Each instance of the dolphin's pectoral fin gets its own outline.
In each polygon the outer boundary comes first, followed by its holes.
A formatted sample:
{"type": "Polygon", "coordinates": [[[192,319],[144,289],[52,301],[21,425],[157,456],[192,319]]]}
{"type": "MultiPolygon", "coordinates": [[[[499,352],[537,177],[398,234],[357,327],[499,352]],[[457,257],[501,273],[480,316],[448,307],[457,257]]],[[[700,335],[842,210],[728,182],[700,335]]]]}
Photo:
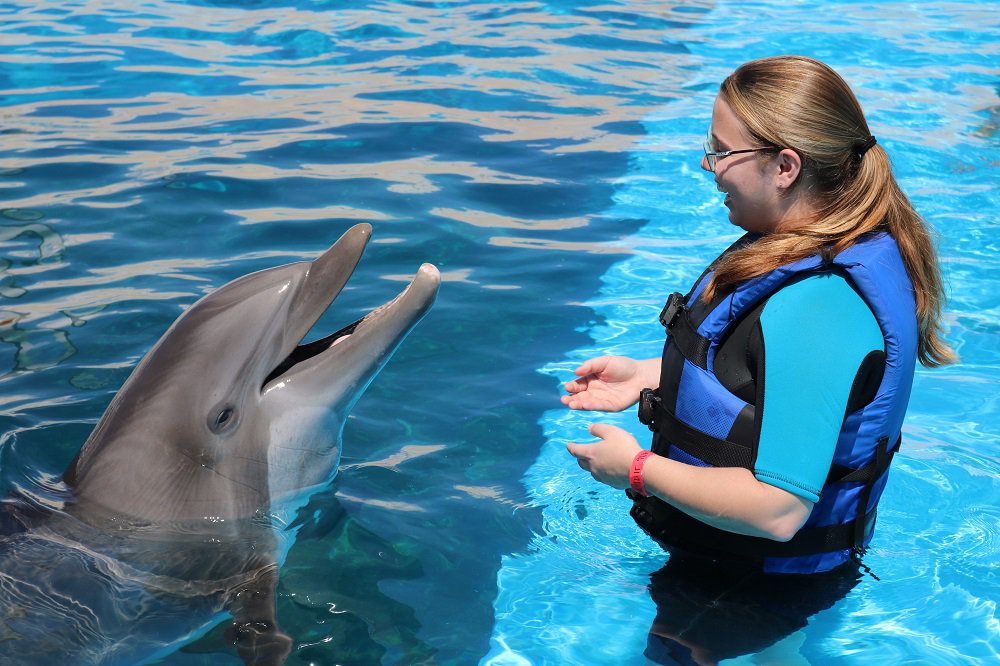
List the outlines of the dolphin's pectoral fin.
{"type": "Polygon", "coordinates": [[[281,631],[275,616],[275,589],[278,577],[276,566],[268,566],[231,593],[229,609],[233,617],[233,622],[226,632],[226,641],[236,646],[240,656],[247,666],[279,666],[284,663],[291,651],[293,644],[291,637],[281,631]]]}

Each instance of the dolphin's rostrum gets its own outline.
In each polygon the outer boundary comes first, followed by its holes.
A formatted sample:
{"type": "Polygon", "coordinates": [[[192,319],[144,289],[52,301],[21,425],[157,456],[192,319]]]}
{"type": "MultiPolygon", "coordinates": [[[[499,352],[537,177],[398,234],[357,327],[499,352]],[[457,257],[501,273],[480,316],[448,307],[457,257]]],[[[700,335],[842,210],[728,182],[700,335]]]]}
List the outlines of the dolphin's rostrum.
{"type": "Polygon", "coordinates": [[[341,431],[350,409],[402,340],[430,308],[441,280],[435,266],[423,264],[409,286],[394,300],[334,334],[306,345],[300,343],[350,278],[371,235],[370,225],[355,225],[319,258],[246,275],[205,296],[182,314],[133,371],[64,475],[66,500],[60,509],[43,508],[27,497],[13,496],[4,501],[0,538],[0,664],[133,664],[156,658],[197,637],[230,613],[233,624],[229,633],[247,663],[281,663],[292,645],[275,623],[273,591],[278,568],[294,536],[285,528],[298,507],[333,478],[339,465],[341,431]]]}

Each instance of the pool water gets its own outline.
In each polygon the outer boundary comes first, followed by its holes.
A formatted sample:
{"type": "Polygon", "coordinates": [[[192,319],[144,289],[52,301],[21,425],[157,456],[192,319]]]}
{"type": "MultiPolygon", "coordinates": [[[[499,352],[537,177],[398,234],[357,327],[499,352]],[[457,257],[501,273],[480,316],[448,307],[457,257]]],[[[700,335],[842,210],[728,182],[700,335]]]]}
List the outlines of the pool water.
{"type": "MultiPolygon", "coordinates": [[[[436,263],[444,277],[438,302],[358,403],[345,429],[342,473],[301,513],[302,529],[281,573],[277,618],[296,643],[289,664],[641,664],[655,607],[646,587],[666,557],[631,524],[624,495],[594,483],[563,450],[597,417],[642,433],[633,416],[568,413],[558,402],[559,386],[579,361],[600,352],[655,356],[663,342],[656,318],[665,295],[688,284],[735,235],[712,181],[697,166],[717,84],[738,64],[753,57],[794,52],[821,58],[853,85],[905,191],[935,229],[949,294],[948,336],[963,360],[950,368],[918,371],[900,453],[880,507],[879,531],[865,562],[876,573],[775,648],[734,662],[991,664],[1000,658],[997,612],[1000,536],[998,369],[1000,365],[1000,228],[997,224],[1000,110],[1000,16],[994,3],[798,2],[373,2],[8,0],[0,9],[0,484],[4,490],[45,488],[63,471],[132,367],[181,311],[209,290],[247,272],[316,255],[355,222],[371,222],[376,235],[353,281],[319,328],[346,323],[397,293],[422,261],[436,263]]],[[[157,661],[164,664],[240,664],[219,629],[157,661]]]]}

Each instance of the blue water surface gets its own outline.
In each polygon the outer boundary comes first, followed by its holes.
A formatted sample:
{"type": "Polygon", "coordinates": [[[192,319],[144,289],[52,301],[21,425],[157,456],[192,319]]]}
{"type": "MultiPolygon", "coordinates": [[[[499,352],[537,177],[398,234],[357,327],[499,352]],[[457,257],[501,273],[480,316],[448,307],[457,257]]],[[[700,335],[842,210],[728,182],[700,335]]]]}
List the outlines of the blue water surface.
{"type": "MultiPolygon", "coordinates": [[[[438,302],[369,389],[346,425],[342,473],[299,517],[305,525],[281,572],[277,618],[295,641],[291,664],[640,664],[655,609],[646,587],[666,556],[632,525],[623,494],[594,483],[564,451],[565,441],[583,441],[594,414],[567,413],[558,402],[559,387],[579,361],[598,353],[657,355],[663,337],[655,320],[666,294],[686,286],[735,235],[713,183],[697,166],[717,84],[740,62],[791,51],[824,59],[852,83],[911,200],[935,229],[949,292],[948,335],[963,360],[950,368],[918,372],[900,453],[880,508],[879,531],[866,562],[877,573],[774,650],[738,661],[823,664],[992,663],[1000,658],[998,559],[1000,527],[998,372],[1000,365],[1000,228],[997,224],[1000,104],[1000,15],[994,2],[531,2],[121,1],[8,0],[0,5],[0,482],[4,490],[46,488],[68,464],[130,370],[182,310],[208,291],[246,272],[315,256],[355,222],[371,222],[376,235],[353,281],[318,328],[330,331],[394,296],[424,260],[437,264],[444,280],[438,302]]],[[[240,664],[221,628],[157,661],[164,664],[240,664]]],[[[643,434],[631,414],[600,417],[643,434]]]]}

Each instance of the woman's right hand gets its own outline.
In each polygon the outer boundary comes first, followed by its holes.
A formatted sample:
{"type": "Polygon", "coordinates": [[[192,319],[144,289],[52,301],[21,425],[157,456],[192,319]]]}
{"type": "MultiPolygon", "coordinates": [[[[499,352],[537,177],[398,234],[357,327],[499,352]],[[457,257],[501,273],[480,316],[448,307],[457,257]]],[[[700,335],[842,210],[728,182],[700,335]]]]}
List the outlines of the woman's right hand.
{"type": "Polygon", "coordinates": [[[587,361],[574,371],[578,378],[564,384],[568,394],[561,397],[561,401],[571,409],[609,411],[615,412],[624,410],[637,402],[642,388],[655,388],[659,384],[660,358],[639,361],[623,356],[601,356],[587,361]]]}

